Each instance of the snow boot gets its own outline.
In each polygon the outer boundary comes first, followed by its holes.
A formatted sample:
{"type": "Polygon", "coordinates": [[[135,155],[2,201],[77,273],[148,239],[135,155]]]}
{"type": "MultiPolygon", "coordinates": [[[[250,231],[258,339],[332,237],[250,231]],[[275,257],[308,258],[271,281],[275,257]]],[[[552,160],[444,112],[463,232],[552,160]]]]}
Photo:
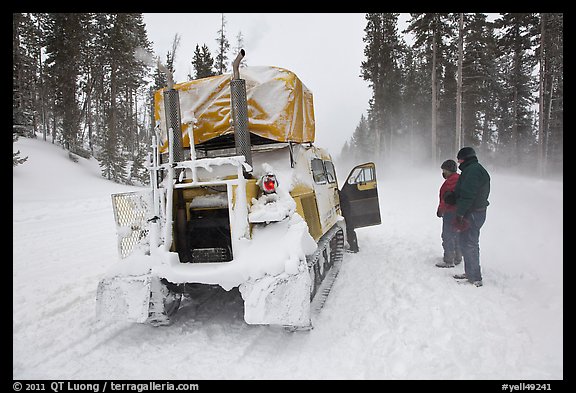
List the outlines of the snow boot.
{"type": "Polygon", "coordinates": [[[463,281],[458,281],[458,284],[471,285],[475,285],[473,286],[479,287],[483,286],[483,284],[482,280],[472,281],[474,280],[467,280],[463,281]]]}
{"type": "Polygon", "coordinates": [[[459,280],[462,279],[466,279],[466,275],[464,274],[457,274],[452,277],[459,280]]]}
{"type": "Polygon", "coordinates": [[[436,267],[445,268],[451,268],[455,267],[455,265],[454,263],[440,262],[435,264],[436,267]]]}

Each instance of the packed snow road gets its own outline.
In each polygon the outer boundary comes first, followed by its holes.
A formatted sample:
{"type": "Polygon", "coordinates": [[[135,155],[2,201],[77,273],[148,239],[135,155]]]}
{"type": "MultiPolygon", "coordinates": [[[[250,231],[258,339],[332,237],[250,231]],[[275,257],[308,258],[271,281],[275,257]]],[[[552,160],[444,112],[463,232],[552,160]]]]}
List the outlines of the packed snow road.
{"type": "Polygon", "coordinates": [[[243,319],[243,303],[238,291],[216,291],[212,297],[183,302],[172,326],[162,327],[116,322],[111,324],[95,320],[95,298],[97,283],[110,265],[117,262],[116,239],[110,194],[134,189],[106,181],[99,176],[96,162],[71,163],[64,151],[46,142],[21,138],[15,145],[29,161],[14,169],[13,208],[13,379],[22,379],[488,379],[563,379],[563,254],[563,181],[537,180],[492,172],[491,204],[480,240],[484,287],[460,285],[450,276],[463,270],[461,265],[452,270],[433,267],[441,256],[440,221],[435,215],[438,190],[442,181],[439,167],[407,172],[379,167],[379,189],[382,225],[357,230],[361,252],[345,255],[343,265],[326,303],[310,331],[290,333],[281,328],[247,325],[243,319]]]}

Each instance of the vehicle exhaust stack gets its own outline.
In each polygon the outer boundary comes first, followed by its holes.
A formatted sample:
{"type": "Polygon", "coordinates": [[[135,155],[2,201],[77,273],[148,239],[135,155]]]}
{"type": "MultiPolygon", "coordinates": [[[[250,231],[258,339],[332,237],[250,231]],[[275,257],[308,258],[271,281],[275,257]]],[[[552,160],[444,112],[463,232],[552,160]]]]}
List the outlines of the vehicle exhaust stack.
{"type": "MultiPolygon", "coordinates": [[[[182,142],[181,119],[179,96],[178,91],[172,86],[174,85],[172,72],[165,67],[159,60],[158,62],[158,66],[162,72],[166,73],[167,81],[167,89],[163,91],[164,101],[164,105],[166,116],[166,127],[167,131],[172,133],[172,143],[169,149],[172,153],[174,162],[179,162],[184,160],[184,154],[182,142]]],[[[179,175],[176,172],[176,177],[179,175]]]]}
{"type": "Polygon", "coordinates": [[[239,65],[242,59],[245,55],[245,51],[241,49],[233,63],[233,77],[230,83],[231,93],[231,106],[234,130],[234,134],[236,151],[238,155],[244,155],[247,163],[252,167],[252,161],[250,135],[248,128],[248,112],[245,80],[240,79],[239,70],[239,65]]]}

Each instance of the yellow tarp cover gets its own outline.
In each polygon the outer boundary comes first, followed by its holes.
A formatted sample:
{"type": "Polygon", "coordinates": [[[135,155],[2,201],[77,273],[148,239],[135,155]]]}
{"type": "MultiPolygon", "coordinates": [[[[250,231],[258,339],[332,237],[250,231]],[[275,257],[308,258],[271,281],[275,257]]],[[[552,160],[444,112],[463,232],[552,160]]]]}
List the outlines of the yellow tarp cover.
{"type": "MultiPolygon", "coordinates": [[[[239,69],[240,79],[245,79],[248,109],[249,131],[259,136],[281,142],[314,142],[315,126],[312,94],[294,73],[288,70],[272,66],[253,66],[239,69]]],[[[188,129],[195,121],[194,134],[194,143],[198,144],[223,135],[233,133],[230,100],[230,81],[233,74],[226,74],[175,84],[173,88],[179,91],[183,147],[189,147],[188,129]]],[[[155,92],[155,118],[161,130],[160,151],[165,152],[168,146],[163,92],[164,88],[155,92]]]]}

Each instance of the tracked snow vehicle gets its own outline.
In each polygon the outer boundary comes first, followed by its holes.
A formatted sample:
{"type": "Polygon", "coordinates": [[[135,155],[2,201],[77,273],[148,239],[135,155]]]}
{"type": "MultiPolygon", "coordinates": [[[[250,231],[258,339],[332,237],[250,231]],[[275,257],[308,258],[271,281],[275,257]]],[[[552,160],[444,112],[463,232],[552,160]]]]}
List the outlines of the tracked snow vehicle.
{"type": "Polygon", "coordinates": [[[168,86],[155,92],[155,114],[156,125],[149,165],[151,188],[145,191],[112,195],[121,261],[113,265],[99,283],[97,293],[97,314],[100,319],[112,318],[156,325],[168,324],[179,308],[182,296],[194,296],[205,287],[220,286],[226,290],[238,287],[244,301],[244,319],[249,324],[281,325],[290,329],[306,329],[311,327],[313,312],[321,307],[340,268],[346,243],[346,230],[380,223],[375,167],[372,163],[362,164],[353,169],[340,191],[333,162],[326,151],[314,145],[315,128],[312,94],[293,72],[277,67],[237,67],[244,54],[243,49],[233,63],[233,73],[175,84],[168,72],[168,86]]]}

